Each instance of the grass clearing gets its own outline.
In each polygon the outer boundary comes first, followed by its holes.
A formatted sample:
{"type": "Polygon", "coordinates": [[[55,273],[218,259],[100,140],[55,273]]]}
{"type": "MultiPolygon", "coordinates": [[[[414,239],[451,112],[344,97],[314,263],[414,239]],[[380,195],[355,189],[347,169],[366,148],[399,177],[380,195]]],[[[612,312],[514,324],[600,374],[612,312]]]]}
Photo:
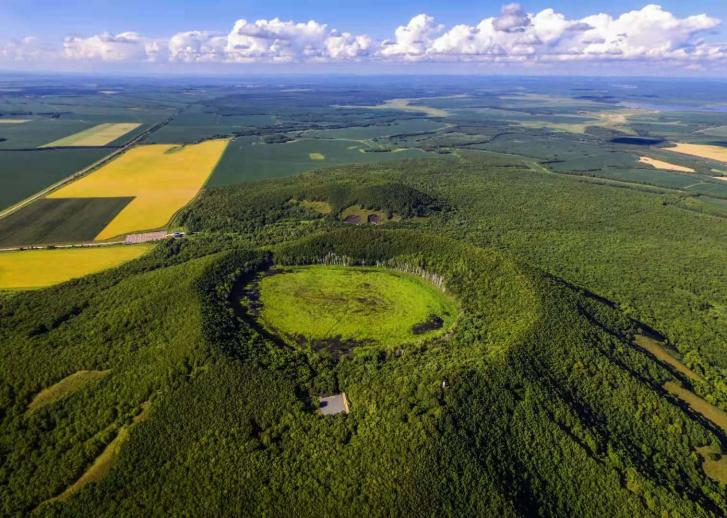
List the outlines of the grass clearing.
{"type": "Polygon", "coordinates": [[[727,148],[719,146],[696,144],[677,143],[674,147],[664,148],[665,150],[711,160],[727,163],[727,148]]]}
{"type": "Polygon", "coordinates": [[[701,379],[699,375],[690,369],[671,354],[667,350],[659,341],[644,335],[637,335],[635,338],[635,344],[648,352],[658,360],[669,365],[689,378],[696,381],[701,379]]]}
{"type": "Polygon", "coordinates": [[[704,459],[702,467],[706,475],[716,481],[727,486],[727,455],[722,455],[721,451],[718,447],[710,446],[705,446],[697,449],[697,451],[704,459]]]}
{"type": "Polygon", "coordinates": [[[169,222],[176,212],[192,200],[204,185],[227,147],[228,140],[210,140],[203,143],[181,147],[174,145],[148,145],[135,147],[96,171],[52,193],[49,198],[135,197],[97,236],[95,240],[103,240],[138,231],[161,228],[169,222]]]}
{"type": "Polygon", "coordinates": [[[309,266],[279,269],[259,279],[259,320],[263,327],[297,344],[309,345],[315,348],[344,344],[363,345],[371,344],[392,347],[405,343],[414,343],[446,333],[455,322],[458,310],[454,300],[432,284],[416,276],[382,268],[361,267],[309,266]]]}
{"type": "Polygon", "coordinates": [[[20,290],[46,287],[115,267],[139,257],[151,249],[152,245],[110,246],[18,251],[0,252],[0,290],[20,290]]]}
{"type": "Polygon", "coordinates": [[[139,123],[103,123],[63,138],[53,141],[41,147],[86,147],[105,146],[137,128],[142,124],[139,123]]]}
{"type": "Polygon", "coordinates": [[[674,164],[649,157],[645,156],[641,156],[639,160],[640,163],[646,164],[651,166],[657,169],[680,172],[687,173],[697,173],[694,169],[687,167],[674,164]]]}
{"type": "Polygon", "coordinates": [[[40,391],[33,399],[28,407],[27,412],[32,413],[44,407],[55,403],[79,391],[89,383],[93,381],[102,379],[112,372],[109,370],[98,371],[88,370],[80,370],[70,375],[56,383],[40,391]]]}
{"type": "Polygon", "coordinates": [[[310,154],[309,152],[309,157],[311,160],[318,161],[322,161],[326,160],[326,158],[324,154],[317,152],[311,152],[310,154]]]}
{"type": "Polygon", "coordinates": [[[0,124],[21,124],[29,122],[32,119],[4,119],[0,118],[0,124]]]}
{"type": "Polygon", "coordinates": [[[727,434],[727,413],[675,382],[669,381],[664,384],[664,389],[684,402],[694,411],[700,414],[710,421],[724,433],[727,434]]]}
{"type": "Polygon", "coordinates": [[[130,424],[122,426],[116,436],[106,447],[100,455],[96,458],[91,466],[85,471],[81,477],[58,496],[49,501],[62,500],[67,498],[78,491],[90,482],[97,482],[104,478],[112,468],[120,453],[122,447],[129,439],[131,430],[146,418],[151,407],[151,403],[148,401],[141,405],[141,412],[135,416],[130,424]]]}
{"type": "Polygon", "coordinates": [[[319,201],[303,200],[299,201],[294,199],[289,203],[300,205],[299,206],[312,211],[318,213],[322,215],[327,215],[331,213],[332,209],[331,205],[327,202],[323,201],[319,201]]]}

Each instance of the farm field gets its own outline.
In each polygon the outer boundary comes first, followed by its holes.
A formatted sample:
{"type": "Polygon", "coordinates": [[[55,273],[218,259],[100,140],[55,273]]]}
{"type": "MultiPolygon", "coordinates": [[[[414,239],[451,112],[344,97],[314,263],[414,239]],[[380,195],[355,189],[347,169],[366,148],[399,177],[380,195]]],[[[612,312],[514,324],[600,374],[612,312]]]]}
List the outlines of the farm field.
{"type": "Polygon", "coordinates": [[[13,151],[0,149],[0,211],[13,205],[93,164],[108,154],[109,150],[99,149],[56,149],[13,151]]]}
{"type": "Polygon", "coordinates": [[[184,146],[174,145],[153,145],[137,146],[105,165],[100,169],[52,193],[48,199],[73,198],[125,197],[135,198],[97,234],[96,240],[104,240],[137,231],[155,229],[165,226],[176,212],[192,200],[203,186],[214,169],[228,144],[228,140],[213,140],[197,144],[184,146]]]}
{"type": "Polygon", "coordinates": [[[432,117],[440,118],[449,116],[449,111],[439,108],[432,107],[424,104],[428,99],[414,99],[398,98],[396,99],[389,99],[378,105],[357,105],[341,106],[341,108],[358,109],[383,110],[387,110],[422,113],[432,117]]]}
{"type": "Polygon", "coordinates": [[[327,139],[343,139],[362,140],[388,136],[414,133],[433,132],[444,128],[447,126],[441,122],[423,118],[418,119],[397,120],[388,124],[375,125],[363,127],[352,127],[336,129],[308,130],[302,132],[303,137],[327,139]]]}
{"type": "Polygon", "coordinates": [[[284,336],[288,341],[316,348],[342,348],[375,345],[391,348],[444,334],[454,324],[458,310],[455,303],[450,297],[423,279],[407,274],[383,269],[323,266],[283,269],[264,276],[259,281],[259,320],[266,329],[284,336]]]}
{"type": "Polygon", "coordinates": [[[290,176],[309,170],[320,169],[348,163],[370,163],[426,156],[427,152],[417,149],[398,150],[393,152],[371,152],[371,147],[363,142],[352,140],[303,139],[277,144],[263,144],[255,138],[238,138],[231,142],[210,180],[210,186],[221,186],[270,178],[290,176]]]}
{"type": "Polygon", "coordinates": [[[84,130],[51,142],[41,147],[95,147],[104,146],[111,143],[140,126],[140,123],[104,123],[84,130]]]}
{"type": "Polygon", "coordinates": [[[274,124],[274,116],[226,116],[216,113],[211,113],[200,105],[193,105],[175,116],[171,122],[145,138],[144,142],[149,144],[156,143],[176,144],[183,143],[194,143],[204,139],[209,139],[225,135],[230,135],[234,132],[252,131],[259,127],[274,124]]]}
{"type": "Polygon", "coordinates": [[[41,148],[47,143],[87,129],[93,126],[92,122],[68,119],[59,119],[36,118],[22,124],[8,124],[0,125],[0,149],[16,149],[31,150],[37,148],[41,148]]]}
{"type": "Polygon", "coordinates": [[[61,244],[92,241],[103,229],[112,220],[132,201],[131,197],[120,198],[102,197],[98,198],[41,198],[0,220],[0,248],[16,246],[47,244],[61,244]]]}
{"type": "Polygon", "coordinates": [[[678,143],[676,146],[667,148],[667,150],[678,153],[694,156],[701,158],[727,163],[727,147],[708,145],[678,143]]]}
{"type": "Polygon", "coordinates": [[[112,246],[42,250],[32,250],[0,252],[0,290],[22,290],[40,288],[50,286],[112,268],[138,258],[150,250],[151,246],[141,245],[132,246],[112,246]]]}
{"type": "Polygon", "coordinates": [[[687,173],[693,173],[697,172],[694,169],[663,161],[655,159],[648,157],[640,157],[640,162],[645,164],[650,165],[657,169],[687,173]]]}
{"type": "Polygon", "coordinates": [[[727,120],[726,81],[621,77],[386,76],[257,77],[182,78],[0,78],[0,118],[30,119],[26,124],[0,124],[0,183],[22,199],[43,190],[45,167],[71,168],[60,159],[116,152],[114,159],[6,216],[0,215],[0,247],[55,245],[46,249],[0,251],[0,516],[171,515],[309,516],[696,517],[727,516],[727,348],[727,183],[714,178],[723,169],[711,159],[672,151],[675,142],[720,147],[727,120]],[[104,124],[141,124],[104,148],[37,148],[104,124]],[[63,246],[71,242],[114,239],[159,228],[180,235],[144,245],[63,246]],[[345,393],[346,411],[327,416],[319,402],[345,393]],[[143,133],[143,139],[122,150],[117,147],[143,133]]]}

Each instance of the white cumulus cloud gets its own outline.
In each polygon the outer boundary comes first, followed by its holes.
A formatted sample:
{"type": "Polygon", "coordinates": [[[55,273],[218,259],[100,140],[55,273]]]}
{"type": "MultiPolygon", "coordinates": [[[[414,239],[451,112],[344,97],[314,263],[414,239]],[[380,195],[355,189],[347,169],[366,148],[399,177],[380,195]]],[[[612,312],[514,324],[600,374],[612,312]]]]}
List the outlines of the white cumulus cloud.
{"type": "Polygon", "coordinates": [[[18,62],[27,61],[36,61],[45,58],[51,54],[52,50],[47,48],[38,38],[31,36],[9,41],[5,45],[0,45],[0,61],[18,62]]]}
{"type": "Polygon", "coordinates": [[[398,27],[395,32],[395,36],[394,40],[386,40],[382,42],[380,50],[381,55],[387,57],[394,57],[413,58],[421,56],[427,53],[435,39],[441,34],[444,29],[443,25],[435,24],[434,18],[425,14],[419,14],[411,19],[407,25],[398,27]]]}
{"type": "Polygon", "coordinates": [[[550,8],[529,14],[520,4],[512,3],[504,6],[498,15],[472,22],[446,27],[427,14],[419,14],[396,28],[391,38],[377,41],[366,35],[336,30],[316,20],[304,22],[283,20],[278,18],[250,21],[239,18],[228,33],[193,30],[177,33],[167,38],[148,38],[136,32],[104,33],[88,36],[69,36],[59,45],[42,44],[32,37],[0,44],[0,61],[10,62],[57,59],[114,62],[295,63],[370,61],[391,63],[425,61],[447,62],[540,63],[564,63],[572,61],[652,63],[667,62],[680,63],[685,67],[727,62],[727,46],[708,41],[708,35],[720,25],[721,21],[704,13],[681,18],[655,4],[614,16],[602,13],[574,19],[550,8]]]}
{"type": "Polygon", "coordinates": [[[616,17],[605,14],[598,14],[579,19],[569,19],[563,14],[547,9],[535,14],[527,14],[519,4],[510,4],[504,7],[500,16],[484,19],[476,25],[457,25],[446,31],[441,31],[432,18],[420,15],[412,19],[409,25],[396,30],[396,42],[389,48],[383,45],[380,53],[384,56],[398,55],[391,48],[407,49],[401,53],[411,59],[505,61],[632,60],[673,60],[682,61],[727,58],[724,46],[706,43],[701,36],[720,25],[720,21],[704,14],[679,18],[657,5],[648,5],[639,10],[628,12],[616,17]],[[410,40],[418,43],[405,45],[410,40]]]}
{"type": "Polygon", "coordinates": [[[169,56],[172,61],[195,62],[215,62],[224,60],[227,37],[222,35],[215,34],[204,31],[189,31],[175,34],[169,41],[169,56]]]}
{"type": "Polygon", "coordinates": [[[117,62],[124,61],[153,61],[166,54],[166,48],[158,42],[142,36],[135,32],[125,32],[114,35],[109,33],[103,33],[88,37],[66,37],[63,44],[65,57],[69,59],[82,60],[93,60],[117,62]]]}
{"type": "Polygon", "coordinates": [[[368,36],[357,36],[328,29],[327,25],[312,20],[304,23],[285,21],[276,18],[271,20],[259,20],[252,22],[242,19],[237,21],[228,35],[225,51],[225,60],[237,62],[286,62],[319,61],[351,59],[366,56],[374,43],[368,36]]]}
{"type": "Polygon", "coordinates": [[[493,20],[493,25],[496,30],[506,32],[520,32],[524,31],[532,24],[529,16],[520,4],[514,3],[503,6],[501,16],[493,20]]]}

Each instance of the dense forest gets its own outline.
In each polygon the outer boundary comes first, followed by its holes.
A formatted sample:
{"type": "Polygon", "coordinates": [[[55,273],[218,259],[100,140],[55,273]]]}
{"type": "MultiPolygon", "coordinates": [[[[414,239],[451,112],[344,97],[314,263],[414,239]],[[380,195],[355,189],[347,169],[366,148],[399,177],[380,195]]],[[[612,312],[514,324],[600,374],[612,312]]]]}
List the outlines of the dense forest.
{"type": "Polygon", "coordinates": [[[625,189],[534,171],[528,163],[508,156],[474,154],[443,159],[348,167],[238,187],[209,189],[177,218],[191,233],[186,239],[165,241],[144,257],[122,267],[40,291],[0,297],[0,508],[3,515],[94,516],[184,515],[375,516],[408,515],[561,516],[719,516],[727,514],[727,487],[704,473],[702,447],[718,453],[727,449],[726,432],[663,389],[667,382],[679,383],[718,405],[727,402],[724,313],[724,228],[716,217],[683,206],[664,195],[625,189]],[[448,337],[396,349],[365,345],[341,356],[291,345],[260,329],[240,304],[240,292],[255,275],[277,265],[365,265],[411,272],[437,280],[457,299],[462,314],[448,337]],[[632,344],[645,327],[660,332],[702,378],[696,382],[632,344]],[[402,219],[382,225],[347,225],[334,215],[352,204],[399,214],[402,219]],[[328,417],[317,415],[319,396],[342,391],[349,395],[351,413],[328,417]],[[79,371],[100,373],[42,405],[37,394],[79,371]],[[108,469],[83,486],[68,492],[120,436],[126,442],[111,455],[108,469]],[[290,200],[328,202],[332,214],[322,214],[290,200]],[[701,242],[699,251],[683,244],[701,242]],[[702,278],[710,267],[715,277],[702,278]]]}

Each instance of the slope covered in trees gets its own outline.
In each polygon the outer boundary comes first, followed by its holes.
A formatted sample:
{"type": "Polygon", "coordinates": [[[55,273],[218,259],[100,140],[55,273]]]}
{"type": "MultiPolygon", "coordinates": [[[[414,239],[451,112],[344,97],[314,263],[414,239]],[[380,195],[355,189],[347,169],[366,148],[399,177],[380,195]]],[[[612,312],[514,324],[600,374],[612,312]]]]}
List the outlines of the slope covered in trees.
{"type": "MultiPolygon", "coordinates": [[[[658,288],[675,275],[693,252],[681,249],[682,259],[663,245],[689,242],[701,231],[704,261],[720,260],[721,229],[708,216],[681,208],[660,195],[612,188],[528,170],[528,165],[506,157],[472,158],[344,169],[230,189],[210,189],[179,217],[194,233],[189,239],[161,243],[153,253],[122,267],[53,288],[0,298],[0,503],[3,514],[75,515],[331,515],[664,516],[717,516],[727,514],[727,488],[705,474],[699,448],[726,451],[725,433],[665,391],[664,383],[677,382],[719,402],[719,324],[702,319],[705,340],[688,344],[703,382],[692,381],[632,344],[641,317],[679,345],[678,337],[696,335],[638,287],[616,277],[641,260],[640,275],[658,288]],[[276,265],[329,264],[404,270],[441,283],[460,305],[459,321],[448,337],[397,349],[371,346],[339,356],[290,345],[260,329],[238,303],[245,286],[255,275],[276,265]],[[289,202],[294,198],[324,200],[337,207],[377,192],[385,201],[390,188],[433,209],[424,214],[411,213],[386,228],[352,227],[289,202]],[[150,410],[133,428],[106,476],[64,499],[49,501],[77,481],[116,435],[138,415],[147,401],[150,410]],[[82,369],[110,373],[29,414],[28,407],[37,393],[82,369]],[[318,397],[342,391],[349,395],[350,415],[317,416],[318,397]],[[652,246],[662,246],[661,268],[642,252],[652,246]],[[591,293],[611,296],[617,306],[591,293]]],[[[718,304],[719,271],[701,286],[700,292],[718,304]]]]}

